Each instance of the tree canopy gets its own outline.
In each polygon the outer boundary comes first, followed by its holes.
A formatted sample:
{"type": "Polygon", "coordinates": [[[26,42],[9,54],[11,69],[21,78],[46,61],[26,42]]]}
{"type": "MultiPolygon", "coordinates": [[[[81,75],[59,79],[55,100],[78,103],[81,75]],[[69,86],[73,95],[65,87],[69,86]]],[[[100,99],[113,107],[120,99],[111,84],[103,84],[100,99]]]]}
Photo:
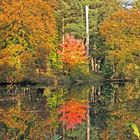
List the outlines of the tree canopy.
{"type": "Polygon", "coordinates": [[[9,81],[16,80],[20,80],[24,78],[28,78],[31,73],[32,77],[33,78],[37,73],[37,68],[38,70],[42,69],[46,69],[46,65],[47,55],[50,50],[53,46],[52,41],[56,31],[56,25],[53,6],[48,4],[48,3],[43,0],[28,0],[30,1],[23,0],[19,1],[19,0],[6,1],[2,0],[0,3],[0,32],[1,36],[0,37],[0,70],[1,68],[0,74],[3,79],[7,79],[9,81]]]}
{"type": "Polygon", "coordinates": [[[139,33],[140,25],[140,17],[139,19],[140,11],[137,9],[133,9],[131,10],[122,10],[115,13],[108,19],[103,22],[100,29],[102,35],[106,37],[106,43],[110,45],[110,49],[108,51],[108,57],[115,66],[116,72],[121,72],[125,73],[126,76],[134,75],[133,74],[138,72],[140,68],[139,56],[140,50],[140,37],[139,33]]]}

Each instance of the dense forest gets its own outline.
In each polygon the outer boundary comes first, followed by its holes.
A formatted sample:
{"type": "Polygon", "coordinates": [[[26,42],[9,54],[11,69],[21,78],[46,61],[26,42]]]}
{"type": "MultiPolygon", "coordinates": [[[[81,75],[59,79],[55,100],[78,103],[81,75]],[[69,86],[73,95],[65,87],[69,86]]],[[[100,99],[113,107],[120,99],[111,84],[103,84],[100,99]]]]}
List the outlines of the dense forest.
{"type": "Polygon", "coordinates": [[[77,79],[85,79],[87,78],[92,79],[96,78],[95,74],[107,79],[126,79],[135,80],[140,78],[140,13],[139,8],[140,4],[139,1],[111,0],[69,0],[1,0],[0,3],[0,82],[9,83],[17,83],[23,81],[41,82],[44,81],[48,78],[59,77],[63,78],[62,75],[70,77],[72,80],[77,79]],[[89,53],[86,47],[87,38],[86,29],[86,17],[85,8],[86,4],[89,8],[88,17],[89,15],[89,53]]]}
{"type": "Polygon", "coordinates": [[[140,0],[0,0],[0,140],[140,140],[140,47],[140,0]]]}

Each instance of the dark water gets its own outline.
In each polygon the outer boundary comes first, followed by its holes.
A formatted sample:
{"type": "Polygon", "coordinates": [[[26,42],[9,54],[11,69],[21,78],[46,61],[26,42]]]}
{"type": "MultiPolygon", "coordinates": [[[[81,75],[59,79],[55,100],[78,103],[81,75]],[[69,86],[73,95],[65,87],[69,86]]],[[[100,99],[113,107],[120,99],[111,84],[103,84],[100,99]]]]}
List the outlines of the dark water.
{"type": "Polygon", "coordinates": [[[133,133],[132,129],[128,125],[129,122],[134,122],[140,129],[140,87],[130,83],[125,84],[106,84],[90,86],[78,86],[69,88],[63,87],[28,86],[24,87],[16,86],[1,86],[0,89],[0,140],[136,140],[138,139],[133,133]]]}

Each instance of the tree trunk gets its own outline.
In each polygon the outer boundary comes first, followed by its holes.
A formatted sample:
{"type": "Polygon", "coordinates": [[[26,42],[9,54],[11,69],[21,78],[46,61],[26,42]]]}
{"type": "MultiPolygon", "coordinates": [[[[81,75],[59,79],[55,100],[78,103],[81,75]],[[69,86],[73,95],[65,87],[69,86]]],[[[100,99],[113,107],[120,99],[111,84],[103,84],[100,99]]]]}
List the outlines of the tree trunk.
{"type": "MultiPolygon", "coordinates": [[[[87,110],[87,140],[90,140],[90,108],[89,101],[88,99],[87,110]]],[[[90,97],[90,96],[89,95],[89,97],[90,97]]]]}

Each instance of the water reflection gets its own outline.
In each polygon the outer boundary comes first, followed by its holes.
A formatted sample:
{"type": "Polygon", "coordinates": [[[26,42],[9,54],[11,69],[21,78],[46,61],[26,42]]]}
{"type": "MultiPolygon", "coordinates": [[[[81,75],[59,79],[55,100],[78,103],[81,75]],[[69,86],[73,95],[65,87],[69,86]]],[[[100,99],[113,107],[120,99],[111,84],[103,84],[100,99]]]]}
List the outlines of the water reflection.
{"type": "Polygon", "coordinates": [[[125,85],[119,84],[109,84],[95,85],[91,87],[87,86],[79,86],[70,88],[62,87],[49,87],[33,86],[35,87],[28,86],[24,87],[16,86],[1,86],[0,89],[0,140],[66,140],[137,140],[136,136],[132,132],[132,130],[126,124],[130,122],[134,122],[140,128],[140,111],[139,107],[140,101],[140,88],[136,86],[131,83],[126,83],[125,85]]]}
{"type": "Polygon", "coordinates": [[[64,104],[60,106],[58,110],[58,114],[60,114],[60,116],[59,121],[62,122],[64,128],[65,126],[67,130],[69,129],[73,129],[77,126],[83,123],[83,121],[85,121],[87,117],[87,107],[86,103],[82,102],[83,101],[78,101],[74,99],[70,99],[70,100],[65,102],[64,104]]]}

